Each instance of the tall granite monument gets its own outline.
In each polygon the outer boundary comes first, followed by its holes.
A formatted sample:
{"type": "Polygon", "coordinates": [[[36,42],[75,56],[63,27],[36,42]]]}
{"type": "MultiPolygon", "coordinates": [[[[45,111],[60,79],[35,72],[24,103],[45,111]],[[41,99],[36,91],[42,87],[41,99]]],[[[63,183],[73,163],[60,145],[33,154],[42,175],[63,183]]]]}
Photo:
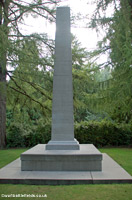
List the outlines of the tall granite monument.
{"type": "Polygon", "coordinates": [[[48,144],[39,144],[27,151],[21,154],[21,170],[24,171],[102,171],[102,154],[98,151],[94,145],[90,144],[79,144],[75,138],[74,140],[74,130],[73,107],[73,98],[72,75],[72,61],[71,44],[70,21],[70,7],[57,7],[56,28],[55,51],[54,81],[53,79],[53,94],[52,117],[52,134],[51,139],[48,144]]]}
{"type": "Polygon", "coordinates": [[[52,114],[52,137],[50,142],[46,145],[46,149],[48,150],[59,149],[64,150],[68,150],[79,149],[79,144],[74,138],[74,129],[73,108],[73,96],[72,75],[72,61],[71,42],[70,21],[70,8],[68,7],[59,7],[57,8],[56,17],[56,28],[55,49],[55,59],[54,70],[53,89],[53,93],[52,114]]]}

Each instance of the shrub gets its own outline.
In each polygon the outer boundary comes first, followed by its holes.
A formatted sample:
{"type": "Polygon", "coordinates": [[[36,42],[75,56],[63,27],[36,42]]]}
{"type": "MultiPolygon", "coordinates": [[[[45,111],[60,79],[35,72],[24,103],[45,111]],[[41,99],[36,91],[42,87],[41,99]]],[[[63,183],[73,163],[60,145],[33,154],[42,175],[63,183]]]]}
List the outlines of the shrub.
{"type": "Polygon", "coordinates": [[[75,137],[79,142],[84,144],[86,143],[93,144],[98,147],[107,146],[113,146],[128,145],[132,145],[132,126],[128,124],[117,124],[110,121],[108,121],[104,120],[100,122],[94,121],[87,121],[76,124],[75,125],[75,137]]]}
{"type": "Polygon", "coordinates": [[[7,147],[22,147],[26,146],[24,144],[23,129],[22,125],[18,123],[13,123],[15,122],[11,123],[9,127],[7,129],[7,147]]]}
{"type": "Polygon", "coordinates": [[[45,144],[50,140],[51,136],[51,124],[47,124],[40,126],[36,126],[36,129],[30,133],[26,135],[25,135],[24,139],[26,148],[27,147],[31,147],[36,145],[37,144],[45,144]]]}
{"type": "MultiPolygon", "coordinates": [[[[100,122],[96,121],[85,121],[78,123],[75,124],[75,137],[80,143],[85,144],[94,144],[96,147],[111,146],[132,145],[132,125],[128,124],[117,124],[110,121],[109,121],[104,120],[100,122]]],[[[25,125],[17,123],[11,123],[9,127],[7,129],[8,134],[7,135],[7,147],[31,147],[36,145],[37,144],[41,143],[45,144],[50,140],[51,136],[51,124],[50,122],[46,124],[40,123],[39,124],[30,126],[31,125],[25,125]]]]}
{"type": "Polygon", "coordinates": [[[38,125],[31,125],[33,126],[27,125],[29,126],[22,124],[13,122],[7,129],[7,147],[31,147],[36,145],[37,144],[42,143],[46,143],[50,140],[51,136],[51,125],[50,123],[45,125],[40,126],[38,125]]]}

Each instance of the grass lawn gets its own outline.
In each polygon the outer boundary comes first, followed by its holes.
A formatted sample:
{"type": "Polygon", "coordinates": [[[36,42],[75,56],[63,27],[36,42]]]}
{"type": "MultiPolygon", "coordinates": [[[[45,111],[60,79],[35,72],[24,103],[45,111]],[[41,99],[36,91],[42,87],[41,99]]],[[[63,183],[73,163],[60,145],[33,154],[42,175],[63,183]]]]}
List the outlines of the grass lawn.
{"type": "Polygon", "coordinates": [[[104,149],[100,149],[100,150],[102,153],[106,153],[116,161],[121,166],[131,175],[132,175],[132,148],[107,148],[109,149],[105,148],[104,149]]]}
{"type": "MultiPolygon", "coordinates": [[[[36,200],[40,199],[40,200],[44,199],[51,200],[131,200],[132,198],[132,185],[130,184],[116,184],[118,185],[112,184],[114,185],[76,185],[56,186],[39,186],[29,185],[31,186],[23,185],[0,185],[0,193],[3,194],[31,194],[38,195],[36,194],[43,195],[47,194],[47,198],[28,198],[30,197],[24,198],[12,198],[11,199],[16,200],[27,199],[31,200],[36,199],[36,200]]],[[[0,199],[10,199],[10,198],[4,198],[0,197],[0,199]]]]}
{"type": "MultiPolygon", "coordinates": [[[[119,184],[103,185],[105,184],[99,185],[77,185],[55,186],[48,186],[26,185],[18,185],[4,184],[0,184],[0,199],[11,199],[15,200],[15,199],[19,200],[24,199],[33,200],[33,199],[37,200],[38,199],[43,200],[41,199],[54,200],[132,200],[132,185],[130,184],[119,184]],[[28,198],[20,197],[14,197],[10,198],[6,197],[2,197],[1,194],[20,194],[25,195],[23,194],[43,195],[47,194],[47,198],[41,197],[26,197],[28,198]]],[[[104,149],[100,149],[101,152],[104,152],[108,154],[115,160],[127,171],[132,175],[132,149],[126,148],[108,148],[104,149]]],[[[9,149],[7,150],[0,150],[0,167],[2,167],[20,156],[21,153],[27,149],[9,149]]]]}
{"type": "Polygon", "coordinates": [[[0,168],[1,168],[8,164],[14,160],[18,158],[19,158],[21,153],[27,150],[28,149],[7,149],[5,150],[0,150],[0,168]]]}

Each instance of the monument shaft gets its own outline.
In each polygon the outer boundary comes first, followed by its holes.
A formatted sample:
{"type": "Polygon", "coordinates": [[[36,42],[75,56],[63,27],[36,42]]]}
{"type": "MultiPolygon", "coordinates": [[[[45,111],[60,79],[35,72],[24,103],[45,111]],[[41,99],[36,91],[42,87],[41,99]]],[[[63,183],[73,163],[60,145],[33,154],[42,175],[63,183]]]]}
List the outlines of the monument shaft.
{"type": "Polygon", "coordinates": [[[53,94],[52,115],[52,139],[55,140],[73,140],[74,138],[73,114],[73,99],[72,78],[72,63],[71,48],[71,44],[70,23],[70,9],[66,7],[63,8],[61,7],[57,9],[56,27],[57,25],[55,44],[55,62],[54,71],[53,90],[53,94]]]}
{"type": "Polygon", "coordinates": [[[79,149],[79,147],[78,143],[74,138],[74,129],[73,108],[73,96],[72,75],[72,61],[71,42],[70,21],[70,8],[68,7],[59,7],[58,9],[57,7],[56,18],[56,28],[55,49],[55,61],[54,68],[53,89],[53,93],[52,114],[52,132],[51,141],[47,144],[46,149],[64,149],[75,149],[79,149]]]}

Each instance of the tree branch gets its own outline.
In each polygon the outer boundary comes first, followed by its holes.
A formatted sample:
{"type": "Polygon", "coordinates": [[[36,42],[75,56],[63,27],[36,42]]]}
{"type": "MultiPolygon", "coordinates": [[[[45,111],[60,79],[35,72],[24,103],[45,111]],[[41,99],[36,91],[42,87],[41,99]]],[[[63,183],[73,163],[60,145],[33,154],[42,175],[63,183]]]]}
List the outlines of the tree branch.
{"type": "MultiPolygon", "coordinates": [[[[48,95],[43,92],[45,91],[41,91],[37,86],[36,87],[34,83],[23,79],[22,80],[19,76],[19,80],[20,80],[27,83],[33,87],[34,89],[39,90],[39,92],[50,100],[52,100],[52,98],[48,95]]],[[[43,89],[40,85],[39,88],[40,86],[43,90],[44,88],[43,89]]]]}
{"type": "Polygon", "coordinates": [[[29,95],[26,93],[26,91],[22,89],[12,77],[8,74],[8,75],[15,84],[17,87],[17,88],[21,89],[19,90],[11,86],[9,86],[10,88],[19,93],[27,97],[33,101],[37,103],[43,108],[47,109],[48,111],[52,111],[46,106],[45,106],[40,102],[33,98],[29,95]],[[21,90],[23,91],[20,91],[21,90]]]}

